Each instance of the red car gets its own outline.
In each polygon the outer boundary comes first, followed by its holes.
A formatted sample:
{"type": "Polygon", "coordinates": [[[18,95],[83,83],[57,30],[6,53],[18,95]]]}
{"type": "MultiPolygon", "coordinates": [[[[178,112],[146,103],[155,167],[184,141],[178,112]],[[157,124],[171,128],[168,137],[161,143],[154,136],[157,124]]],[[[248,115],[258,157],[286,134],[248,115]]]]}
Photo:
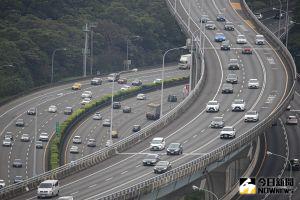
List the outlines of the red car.
{"type": "Polygon", "coordinates": [[[251,47],[249,46],[244,46],[242,52],[242,54],[252,54],[252,50],[253,51],[251,47]]]}
{"type": "Polygon", "coordinates": [[[120,79],[117,81],[119,85],[120,84],[126,84],[127,83],[127,79],[123,78],[121,79],[120,79]]]}

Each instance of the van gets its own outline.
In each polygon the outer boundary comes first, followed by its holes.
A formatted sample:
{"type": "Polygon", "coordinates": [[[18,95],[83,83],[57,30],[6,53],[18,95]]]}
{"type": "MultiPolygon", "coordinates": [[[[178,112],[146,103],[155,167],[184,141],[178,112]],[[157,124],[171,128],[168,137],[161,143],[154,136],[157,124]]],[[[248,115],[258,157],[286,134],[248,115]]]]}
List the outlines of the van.
{"type": "Polygon", "coordinates": [[[38,187],[37,196],[38,198],[49,197],[58,196],[59,192],[59,181],[57,180],[47,180],[40,183],[40,185],[38,187]]]}

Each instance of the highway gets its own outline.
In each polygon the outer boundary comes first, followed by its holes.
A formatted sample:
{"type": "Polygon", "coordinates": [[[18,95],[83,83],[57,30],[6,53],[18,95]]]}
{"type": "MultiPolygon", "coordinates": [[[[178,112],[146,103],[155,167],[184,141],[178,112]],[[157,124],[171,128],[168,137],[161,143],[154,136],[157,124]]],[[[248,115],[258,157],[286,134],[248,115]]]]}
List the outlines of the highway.
{"type": "MultiPolygon", "coordinates": [[[[37,137],[42,132],[48,132],[51,136],[54,134],[56,122],[63,122],[68,116],[63,114],[63,109],[67,106],[72,106],[74,110],[80,107],[81,97],[82,91],[89,90],[93,92],[93,98],[98,98],[103,95],[111,93],[111,84],[104,79],[103,85],[97,86],[90,86],[90,80],[82,82],[83,86],[81,91],[72,91],[71,88],[72,84],[67,84],[41,91],[25,96],[5,105],[0,108],[1,113],[0,117],[2,122],[0,125],[1,130],[0,137],[3,138],[8,131],[13,133],[14,139],[13,145],[10,147],[5,147],[1,145],[0,150],[2,153],[0,159],[1,164],[0,173],[0,179],[4,179],[8,184],[12,183],[15,176],[20,175],[26,178],[33,176],[33,166],[34,144],[35,122],[37,125],[37,137]],[[32,107],[36,107],[38,111],[37,123],[34,117],[26,114],[27,110],[32,107]],[[20,158],[23,163],[23,168],[13,168],[12,163],[15,158],[20,158]],[[21,142],[20,138],[23,133],[30,134],[31,139],[30,142],[21,142]],[[15,123],[18,118],[23,118],[25,122],[25,127],[16,127],[15,123]],[[57,113],[49,113],[47,108],[51,105],[55,105],[59,108],[57,113]]],[[[161,77],[161,69],[151,69],[149,70],[135,72],[122,75],[122,77],[128,78],[129,83],[136,78],[140,79],[145,83],[151,82],[155,79],[161,77]]],[[[48,144],[44,143],[44,149],[37,149],[36,166],[36,173],[38,174],[45,171],[45,150],[48,144]]],[[[187,75],[187,71],[178,70],[176,66],[166,67],[166,74],[167,78],[176,77],[182,77],[183,75],[187,75]]],[[[121,89],[121,85],[115,84],[115,90],[121,89]]]]}
{"type": "MultiPolygon", "coordinates": [[[[231,141],[219,139],[219,130],[208,128],[211,120],[214,116],[223,116],[225,120],[225,125],[233,125],[237,131],[236,138],[255,125],[255,123],[243,123],[244,112],[232,112],[230,108],[233,100],[237,98],[243,98],[246,102],[246,110],[255,110],[259,111],[260,119],[267,117],[272,112],[287,93],[287,89],[292,82],[281,60],[268,44],[261,47],[254,44],[254,38],[256,34],[240,17],[244,17],[239,9],[238,4],[232,4],[228,1],[191,1],[191,8],[192,24],[191,28],[195,32],[194,22],[200,27],[198,19],[205,12],[211,19],[215,19],[217,13],[223,10],[227,19],[235,23],[236,30],[232,32],[223,31],[223,24],[220,22],[216,22],[217,30],[207,30],[206,34],[205,51],[207,71],[207,82],[200,96],[197,100],[182,116],[167,127],[155,135],[165,137],[167,145],[172,142],[182,142],[185,150],[182,156],[169,156],[165,155],[165,151],[160,152],[162,159],[171,161],[173,168],[178,166],[204,154],[208,153],[218,147],[231,141]],[[234,73],[238,74],[239,84],[235,85],[233,94],[222,94],[220,90],[222,83],[225,82],[225,78],[228,73],[227,66],[229,58],[237,58],[242,68],[234,73]],[[245,34],[247,39],[254,48],[254,55],[241,55],[241,45],[235,44],[236,36],[241,33],[245,34]],[[231,42],[232,46],[230,51],[220,51],[220,44],[213,41],[215,33],[222,31],[231,42]],[[204,109],[207,102],[213,99],[220,101],[221,107],[219,113],[206,113],[204,109]],[[255,90],[247,88],[247,81],[251,78],[256,78],[260,80],[261,88],[255,90]]],[[[152,167],[145,167],[140,164],[145,154],[150,152],[148,148],[151,137],[128,150],[89,169],[78,173],[61,181],[61,186],[60,195],[72,195],[77,199],[95,199],[107,195],[135,184],[155,176],[152,167]]],[[[187,14],[188,2],[178,0],[176,5],[178,13],[183,16],[187,14]]],[[[15,199],[35,199],[35,190],[15,199]]]]}

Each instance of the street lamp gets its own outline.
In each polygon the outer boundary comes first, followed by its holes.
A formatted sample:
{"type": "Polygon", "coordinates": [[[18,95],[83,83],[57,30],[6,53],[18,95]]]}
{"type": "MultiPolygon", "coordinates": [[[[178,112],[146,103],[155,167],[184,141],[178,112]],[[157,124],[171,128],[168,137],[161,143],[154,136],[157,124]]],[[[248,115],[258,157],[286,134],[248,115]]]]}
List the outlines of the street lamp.
{"type": "Polygon", "coordinates": [[[128,37],[126,40],[126,70],[129,70],[129,60],[128,62],[129,56],[129,42],[130,40],[133,41],[141,38],[141,36],[135,35],[137,36],[128,37]]]}
{"type": "Polygon", "coordinates": [[[59,48],[55,49],[52,53],[52,57],[51,72],[51,83],[53,83],[53,79],[54,69],[54,65],[53,67],[54,63],[54,57],[56,52],[59,51],[65,51],[68,49],[66,48],[59,48]]]}
{"type": "Polygon", "coordinates": [[[273,155],[281,158],[285,160],[285,161],[289,163],[290,167],[290,179],[292,176],[292,167],[291,163],[288,158],[278,154],[270,152],[270,151],[265,152],[268,154],[266,155],[273,155]]]}
{"type": "Polygon", "coordinates": [[[197,187],[197,186],[193,185],[192,188],[195,192],[196,191],[198,190],[199,191],[203,191],[207,192],[211,194],[218,200],[219,200],[219,199],[216,194],[209,190],[202,188],[197,187]]]}
{"type": "Polygon", "coordinates": [[[109,146],[112,145],[113,142],[112,137],[112,133],[113,129],[112,131],[113,119],[113,110],[114,94],[114,85],[116,77],[116,73],[113,78],[112,86],[111,101],[111,112],[110,127],[110,133],[109,137],[110,143],[109,141],[109,146]]]}
{"type": "MultiPolygon", "coordinates": [[[[278,0],[280,4],[279,15],[279,20],[278,24],[279,28],[278,38],[280,38],[280,27],[281,29],[280,25],[281,17],[282,5],[281,0],[278,0]]],[[[273,10],[276,10],[276,8],[273,8],[273,10]]]]}
{"type": "Polygon", "coordinates": [[[163,109],[163,94],[164,78],[164,70],[165,58],[166,54],[170,52],[171,51],[181,49],[185,49],[188,47],[184,46],[180,46],[182,47],[178,47],[170,49],[166,51],[165,52],[163,56],[162,72],[162,76],[161,87],[161,106],[160,113],[160,117],[162,117],[163,111],[162,113],[163,109]]]}

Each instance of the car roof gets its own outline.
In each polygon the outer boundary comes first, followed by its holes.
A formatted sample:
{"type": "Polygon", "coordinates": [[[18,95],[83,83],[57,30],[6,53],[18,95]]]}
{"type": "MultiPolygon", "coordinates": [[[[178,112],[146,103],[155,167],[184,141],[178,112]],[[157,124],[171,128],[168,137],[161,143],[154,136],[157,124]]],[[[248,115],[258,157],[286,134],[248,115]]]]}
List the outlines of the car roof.
{"type": "Polygon", "coordinates": [[[46,180],[41,183],[55,183],[59,181],[57,180],[46,180]]]}
{"type": "Polygon", "coordinates": [[[157,137],[153,138],[153,140],[163,140],[165,138],[161,137],[157,137]]]}

